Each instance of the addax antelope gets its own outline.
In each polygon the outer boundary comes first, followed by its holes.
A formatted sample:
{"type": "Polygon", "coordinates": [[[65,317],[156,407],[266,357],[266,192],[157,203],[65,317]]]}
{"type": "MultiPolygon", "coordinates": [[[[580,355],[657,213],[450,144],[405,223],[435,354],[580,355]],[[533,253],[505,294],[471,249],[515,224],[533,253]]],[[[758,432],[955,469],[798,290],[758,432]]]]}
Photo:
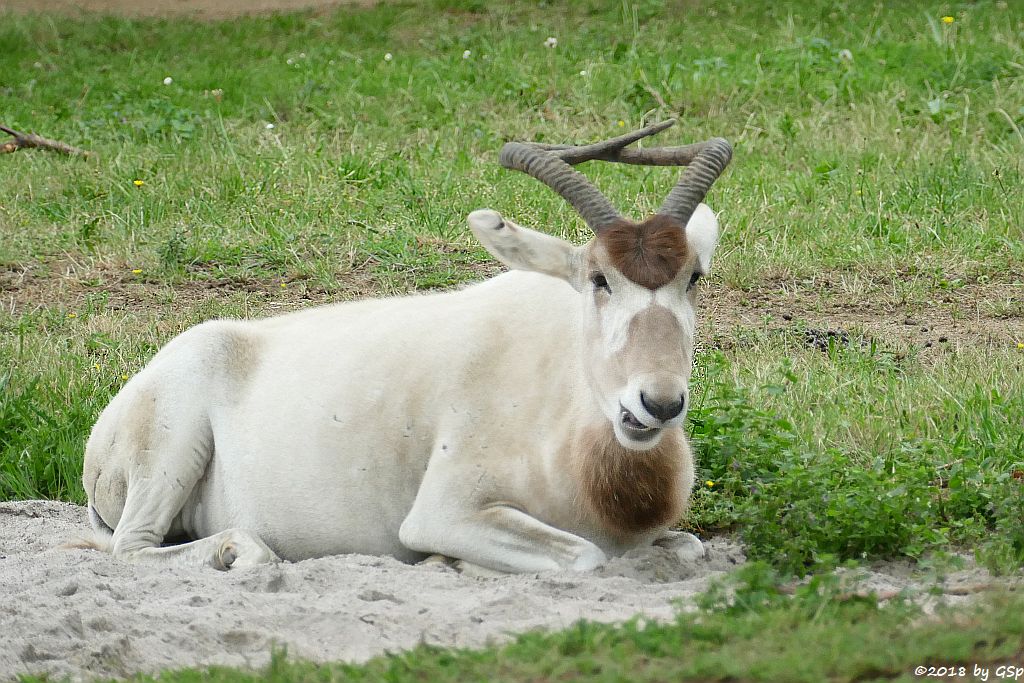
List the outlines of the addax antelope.
{"type": "Polygon", "coordinates": [[[698,538],[669,530],[685,510],[693,480],[693,461],[684,430],[693,353],[698,278],[708,272],[719,234],[716,216],[701,200],[731,159],[731,147],[723,139],[670,148],[635,148],[630,145],[675,123],[670,121],[585,147],[508,143],[500,153],[501,164],[537,178],[572,204],[596,235],[582,247],[518,225],[492,210],[473,211],[468,225],[486,249],[512,270],[460,291],[330,305],[262,320],[215,320],[196,326],[169,342],[103,411],[88,441],[83,475],[97,545],[126,560],[232,567],[345,553],[380,554],[415,562],[436,553],[472,566],[512,573],[566,568],[587,570],[637,545],[660,543],[690,557],[703,554],[698,538]],[[656,214],[638,223],[625,219],[573,165],[590,160],[687,167],[656,214]]]}

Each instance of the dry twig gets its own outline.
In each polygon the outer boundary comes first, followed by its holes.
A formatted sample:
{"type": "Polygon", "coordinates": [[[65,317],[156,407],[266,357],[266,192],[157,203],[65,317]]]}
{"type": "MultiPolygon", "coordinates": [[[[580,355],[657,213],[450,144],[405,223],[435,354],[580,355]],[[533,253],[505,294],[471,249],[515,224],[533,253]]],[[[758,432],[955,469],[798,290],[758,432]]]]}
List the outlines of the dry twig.
{"type": "Polygon", "coordinates": [[[14,152],[20,149],[31,148],[50,150],[69,155],[86,157],[90,156],[91,152],[74,147],[62,142],[48,139],[37,135],[22,133],[4,126],[0,125],[0,131],[4,132],[13,137],[13,139],[0,144],[0,154],[14,152]]]}

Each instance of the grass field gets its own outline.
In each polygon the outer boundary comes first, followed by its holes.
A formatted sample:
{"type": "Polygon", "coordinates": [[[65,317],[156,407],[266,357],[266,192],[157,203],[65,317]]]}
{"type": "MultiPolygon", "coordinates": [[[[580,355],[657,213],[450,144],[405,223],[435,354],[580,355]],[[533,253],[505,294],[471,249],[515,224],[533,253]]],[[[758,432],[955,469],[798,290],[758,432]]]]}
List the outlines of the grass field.
{"type": "MultiPolygon", "coordinates": [[[[703,533],[736,530],[757,558],[786,574],[844,561],[892,557],[927,559],[965,548],[998,572],[1019,572],[1024,558],[1024,5],[1014,2],[672,2],[493,3],[468,1],[405,3],[224,21],[8,15],[0,26],[0,123],[93,150],[86,160],[29,150],[0,157],[0,499],[49,497],[82,502],[81,455],[88,429],[112,394],[171,336],[211,316],[261,316],[322,302],[457,286],[499,270],[464,228],[469,211],[490,206],[524,223],[582,242],[586,228],[558,196],[496,165],[496,152],[506,140],[590,141],[672,115],[681,122],[664,136],[670,144],[723,135],[735,144],[734,163],[708,196],[725,229],[715,266],[701,293],[705,313],[691,420],[702,482],[686,525],[703,533]]],[[[585,170],[615,202],[639,216],[656,207],[677,176],[671,171],[590,164],[585,170]]],[[[822,623],[835,630],[852,620],[840,609],[822,623]]],[[[1019,622],[1001,636],[1021,643],[1019,622]]],[[[685,675],[725,677],[720,667],[685,675]]]]}

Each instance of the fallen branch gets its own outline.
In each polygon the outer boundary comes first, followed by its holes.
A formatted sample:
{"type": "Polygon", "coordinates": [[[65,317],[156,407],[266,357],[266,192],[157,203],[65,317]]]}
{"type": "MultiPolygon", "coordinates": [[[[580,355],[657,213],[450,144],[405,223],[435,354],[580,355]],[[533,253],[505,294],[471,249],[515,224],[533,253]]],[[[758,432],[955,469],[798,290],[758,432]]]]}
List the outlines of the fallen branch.
{"type": "Polygon", "coordinates": [[[49,150],[73,156],[87,157],[91,155],[89,151],[80,149],[58,141],[48,139],[37,135],[22,133],[4,126],[0,125],[0,131],[9,134],[13,139],[0,144],[0,154],[14,152],[20,149],[35,148],[49,150]]]}

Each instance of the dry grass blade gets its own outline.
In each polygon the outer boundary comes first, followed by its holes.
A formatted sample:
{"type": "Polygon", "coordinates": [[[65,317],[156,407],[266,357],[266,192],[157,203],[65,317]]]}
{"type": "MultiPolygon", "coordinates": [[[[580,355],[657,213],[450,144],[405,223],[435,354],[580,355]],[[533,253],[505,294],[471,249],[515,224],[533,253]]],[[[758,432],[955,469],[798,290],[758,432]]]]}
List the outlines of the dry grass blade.
{"type": "Polygon", "coordinates": [[[0,154],[14,152],[20,149],[35,148],[49,150],[73,156],[90,157],[92,153],[59,141],[53,140],[32,134],[22,133],[4,126],[0,126],[0,130],[10,135],[14,139],[0,144],[0,154]]]}

